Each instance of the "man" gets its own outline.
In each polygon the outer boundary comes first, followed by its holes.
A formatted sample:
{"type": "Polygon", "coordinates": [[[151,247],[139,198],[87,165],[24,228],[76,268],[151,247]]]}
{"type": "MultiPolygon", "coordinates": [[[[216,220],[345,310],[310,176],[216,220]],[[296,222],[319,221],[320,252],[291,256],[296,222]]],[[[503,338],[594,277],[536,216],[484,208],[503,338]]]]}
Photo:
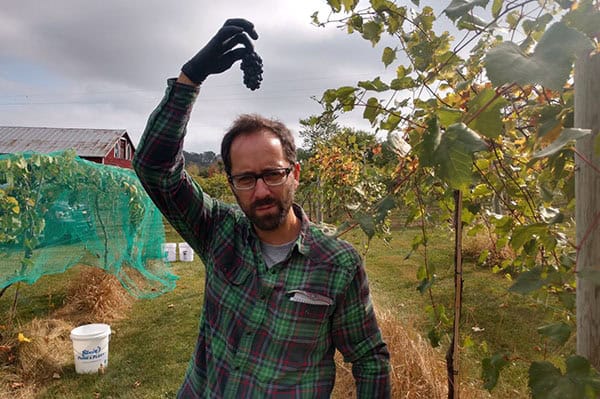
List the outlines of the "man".
{"type": "Polygon", "coordinates": [[[178,80],[170,79],[164,99],[150,117],[134,159],[134,167],[148,193],[169,221],[200,256],[206,268],[205,294],[196,349],[177,397],[185,398],[328,398],[333,388],[335,375],[334,353],[337,348],[352,366],[359,398],[389,398],[389,355],[375,319],[364,268],[357,252],[347,243],[325,235],[309,221],[301,208],[293,203],[300,172],[292,134],[282,123],[253,115],[240,116],[223,138],[221,153],[230,185],[239,207],[222,203],[210,197],[185,173],[182,151],[186,125],[201,82],[210,74],[224,72],[236,61],[253,51],[251,40],[259,38],[251,23],[240,18],[227,21],[211,41],[183,67],[178,80]]]}

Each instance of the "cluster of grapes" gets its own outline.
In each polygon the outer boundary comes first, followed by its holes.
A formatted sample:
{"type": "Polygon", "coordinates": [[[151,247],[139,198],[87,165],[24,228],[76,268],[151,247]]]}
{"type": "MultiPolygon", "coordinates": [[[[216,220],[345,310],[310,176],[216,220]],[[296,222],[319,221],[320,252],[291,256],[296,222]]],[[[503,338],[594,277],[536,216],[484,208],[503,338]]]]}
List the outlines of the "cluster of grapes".
{"type": "Polygon", "coordinates": [[[258,89],[262,80],[262,60],[255,51],[247,53],[242,59],[241,68],[244,74],[243,81],[246,87],[252,90],[258,89]]]}

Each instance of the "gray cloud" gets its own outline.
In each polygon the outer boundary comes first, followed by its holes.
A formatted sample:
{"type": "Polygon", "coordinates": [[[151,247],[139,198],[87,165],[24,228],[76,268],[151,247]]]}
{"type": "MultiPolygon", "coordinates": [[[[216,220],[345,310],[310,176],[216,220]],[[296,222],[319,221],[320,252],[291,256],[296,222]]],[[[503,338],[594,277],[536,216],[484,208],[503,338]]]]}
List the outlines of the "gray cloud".
{"type": "MultiPolygon", "coordinates": [[[[169,2],[158,0],[94,0],[90,1],[54,0],[50,8],[32,0],[4,3],[0,21],[0,39],[3,45],[0,51],[0,125],[117,128],[126,128],[137,143],[149,114],[161,98],[167,77],[176,76],[181,65],[195,53],[229,17],[245,17],[253,21],[260,36],[255,47],[264,60],[264,81],[261,90],[250,92],[241,84],[242,76],[237,66],[223,75],[211,76],[204,85],[191,119],[186,145],[188,151],[217,150],[222,133],[236,115],[245,112],[255,112],[279,118],[294,129],[298,129],[298,120],[321,111],[310,96],[320,96],[325,89],[353,83],[387,73],[379,61],[381,49],[374,50],[366,41],[333,28],[318,28],[310,25],[310,13],[326,5],[324,1],[284,2],[276,0],[215,2],[184,0],[169,2]]],[[[352,123],[365,125],[358,115],[348,119],[352,123]]]]}

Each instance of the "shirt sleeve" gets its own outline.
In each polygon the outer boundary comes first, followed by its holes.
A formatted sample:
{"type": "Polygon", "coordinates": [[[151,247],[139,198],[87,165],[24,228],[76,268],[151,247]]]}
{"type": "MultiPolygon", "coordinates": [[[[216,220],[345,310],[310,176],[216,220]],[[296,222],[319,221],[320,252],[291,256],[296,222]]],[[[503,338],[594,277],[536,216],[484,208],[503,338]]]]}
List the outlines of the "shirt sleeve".
{"type": "Polygon", "coordinates": [[[352,371],[356,384],[358,399],[375,398],[390,399],[391,391],[389,357],[389,352],[379,330],[370,296],[367,278],[362,262],[358,258],[359,265],[353,278],[345,293],[344,297],[337,305],[333,320],[332,333],[334,344],[344,357],[344,361],[352,363],[352,371]]]}
{"type": "Polygon", "coordinates": [[[203,192],[199,186],[184,170],[183,141],[192,108],[198,93],[198,88],[178,83],[173,79],[169,79],[166,92],[161,102],[150,116],[133,159],[133,167],[147,193],[166,218],[187,242],[191,244],[202,258],[210,242],[208,235],[212,230],[215,214],[218,210],[217,202],[203,192]]]}

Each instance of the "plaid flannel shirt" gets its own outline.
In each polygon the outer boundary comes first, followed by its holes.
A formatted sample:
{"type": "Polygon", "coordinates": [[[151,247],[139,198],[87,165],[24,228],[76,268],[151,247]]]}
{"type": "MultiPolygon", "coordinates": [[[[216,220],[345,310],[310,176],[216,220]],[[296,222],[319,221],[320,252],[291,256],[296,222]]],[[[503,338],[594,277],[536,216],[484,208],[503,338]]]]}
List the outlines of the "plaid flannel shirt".
{"type": "Polygon", "coordinates": [[[288,258],[267,270],[261,254],[260,243],[248,219],[238,207],[222,203],[210,197],[185,173],[182,148],[186,127],[198,90],[170,79],[163,100],[150,117],[133,161],[134,167],[145,188],[155,203],[174,227],[199,255],[206,268],[205,294],[197,344],[178,398],[329,398],[335,378],[334,352],[336,348],[343,354],[345,361],[351,362],[359,398],[386,398],[390,397],[389,354],[378,328],[370,298],[366,274],[360,257],[349,243],[327,236],[309,221],[301,208],[294,204],[293,210],[302,220],[301,232],[288,258]]]}

